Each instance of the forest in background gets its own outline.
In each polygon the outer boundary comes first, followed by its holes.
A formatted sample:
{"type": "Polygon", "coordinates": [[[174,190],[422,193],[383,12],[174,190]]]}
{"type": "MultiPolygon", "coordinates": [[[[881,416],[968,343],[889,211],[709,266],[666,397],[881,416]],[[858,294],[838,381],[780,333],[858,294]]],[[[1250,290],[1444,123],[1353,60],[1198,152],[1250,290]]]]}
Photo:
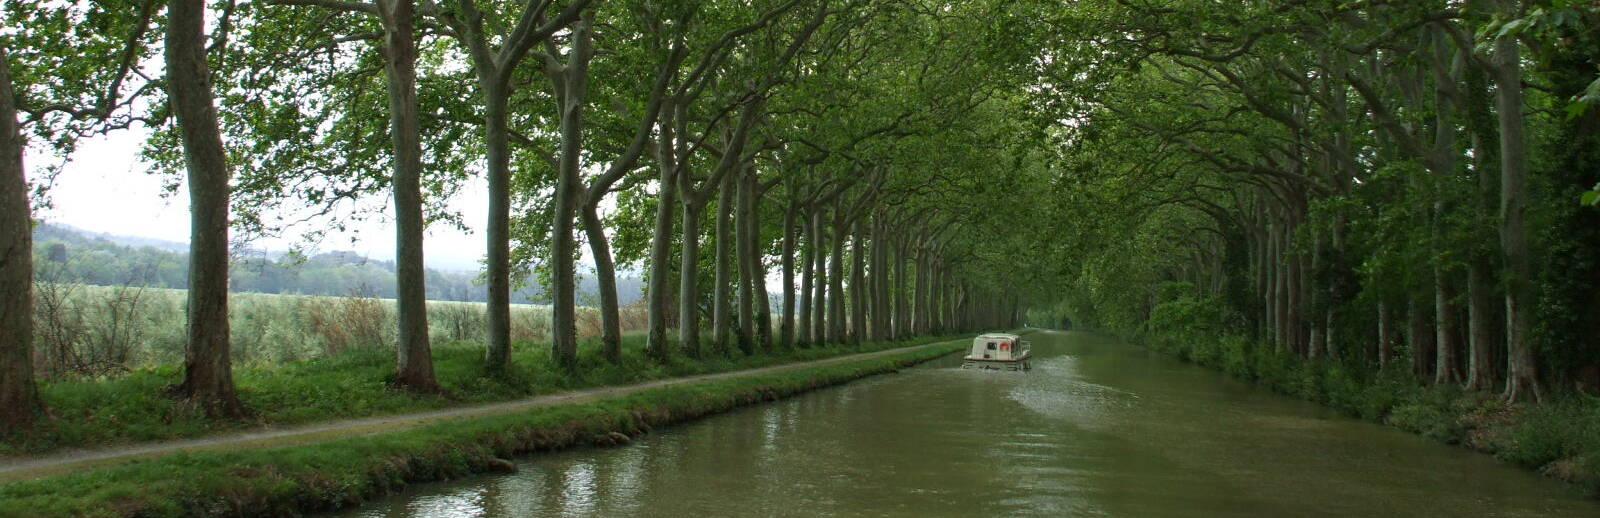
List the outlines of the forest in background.
{"type": "MultiPolygon", "coordinates": [[[[187,244],[145,238],[91,233],[60,224],[40,223],[34,228],[34,259],[38,281],[74,282],[97,286],[132,286],[180,289],[187,288],[187,244]]],[[[391,261],[370,259],[346,250],[297,255],[253,249],[238,252],[230,267],[230,291],[237,293],[291,294],[333,296],[361,296],[391,299],[395,297],[395,264],[391,261]]],[[[478,273],[431,270],[426,270],[428,300],[482,302],[487,298],[478,273]]],[[[632,304],[642,296],[643,282],[635,276],[625,275],[618,278],[618,297],[622,305],[632,304]]],[[[513,294],[513,302],[521,304],[546,304],[550,301],[530,277],[513,294]]],[[[597,285],[591,275],[580,279],[579,296],[584,300],[594,301],[597,285]]]]}

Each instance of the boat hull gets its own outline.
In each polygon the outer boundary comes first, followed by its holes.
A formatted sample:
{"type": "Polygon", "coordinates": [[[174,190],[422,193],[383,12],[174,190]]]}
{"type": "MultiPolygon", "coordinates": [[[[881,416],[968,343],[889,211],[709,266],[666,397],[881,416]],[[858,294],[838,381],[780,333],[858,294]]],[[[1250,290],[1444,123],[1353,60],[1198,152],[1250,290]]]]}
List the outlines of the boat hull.
{"type": "Polygon", "coordinates": [[[1007,360],[972,358],[964,358],[961,369],[991,370],[1006,371],[1027,371],[1031,369],[1030,363],[1031,355],[1020,358],[1007,360]]]}

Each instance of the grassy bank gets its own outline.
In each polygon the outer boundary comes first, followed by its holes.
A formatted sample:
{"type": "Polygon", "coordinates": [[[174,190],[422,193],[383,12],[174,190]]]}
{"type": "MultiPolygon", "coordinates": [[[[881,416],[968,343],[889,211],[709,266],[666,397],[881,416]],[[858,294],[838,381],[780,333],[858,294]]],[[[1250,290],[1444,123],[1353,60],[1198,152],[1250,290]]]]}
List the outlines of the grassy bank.
{"type": "Polygon", "coordinates": [[[40,391],[53,416],[32,429],[0,439],[0,455],[39,453],[65,447],[102,446],[123,443],[195,437],[212,433],[270,425],[291,425],[338,419],[421,411],[465,404],[495,402],[576,389],[742,369],[900,347],[938,340],[932,337],[849,346],[836,345],[761,353],[751,356],[710,354],[698,360],[676,357],[666,366],[644,358],[642,334],[625,336],[623,363],[614,365],[600,358],[595,343],[585,343],[580,350],[580,366],[571,371],[553,366],[548,360],[548,344],[519,341],[514,348],[512,369],[502,376],[483,376],[480,344],[465,342],[440,343],[433,351],[438,380],[447,392],[442,395],[420,395],[392,389],[389,384],[394,362],[392,349],[376,347],[353,348],[330,356],[277,364],[241,367],[234,371],[241,398],[255,414],[245,421],[216,421],[164,394],[164,388],[182,380],[178,366],[148,367],[114,378],[43,383],[40,391]]]}
{"type": "Polygon", "coordinates": [[[367,437],[342,439],[309,446],[230,452],[205,452],[174,455],[150,461],[0,486],[0,517],[108,517],[292,516],[350,506],[418,482],[439,480],[494,470],[504,457],[571,446],[613,442],[615,434],[636,435],[657,427],[916,364],[964,349],[964,344],[948,343],[892,355],[832,365],[653,389],[602,401],[540,409],[536,411],[444,423],[367,437]]]}
{"type": "MultiPolygon", "coordinates": [[[[138,369],[181,363],[184,356],[186,290],[41,282],[35,285],[35,371],[45,380],[113,378],[138,369]]],[[[351,350],[394,343],[395,300],[365,296],[330,297],[286,294],[234,293],[230,295],[230,322],[232,358],[236,365],[259,367],[337,355],[351,350]]],[[[487,331],[485,304],[476,302],[428,301],[427,306],[431,341],[438,343],[482,338],[487,331]]],[[[511,308],[512,340],[532,342],[549,339],[549,306],[513,304],[511,308]]],[[[600,335],[600,316],[594,308],[578,308],[577,325],[580,338],[600,335]]],[[[646,323],[643,307],[626,307],[620,313],[622,330],[642,329],[646,323]]]]}
{"type": "Polygon", "coordinates": [[[1382,423],[1448,443],[1471,448],[1580,486],[1589,495],[1600,498],[1600,397],[1577,394],[1552,394],[1544,404],[1507,405],[1494,393],[1467,391],[1455,386],[1426,386],[1403,367],[1376,372],[1331,361],[1311,362],[1238,337],[1224,336],[1208,339],[1148,338],[1144,341],[1154,350],[1225,372],[1240,379],[1259,384],[1282,393],[1321,403],[1348,415],[1382,423]]]}

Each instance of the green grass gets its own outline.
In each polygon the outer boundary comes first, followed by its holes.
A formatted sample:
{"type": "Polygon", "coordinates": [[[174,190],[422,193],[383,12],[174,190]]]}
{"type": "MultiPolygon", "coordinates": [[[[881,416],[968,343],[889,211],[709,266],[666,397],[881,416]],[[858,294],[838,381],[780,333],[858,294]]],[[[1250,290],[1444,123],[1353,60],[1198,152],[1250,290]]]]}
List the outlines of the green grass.
{"type": "Polygon", "coordinates": [[[1455,386],[1427,386],[1403,367],[1383,372],[1374,372],[1331,361],[1311,362],[1235,336],[1212,336],[1205,340],[1186,339],[1200,334],[1169,332],[1144,340],[1153,350],[1209,367],[1286,394],[1323,404],[1348,415],[1386,424],[1446,443],[1473,448],[1579,486],[1591,496],[1600,497],[1600,397],[1577,394],[1555,394],[1542,404],[1506,405],[1493,393],[1467,391],[1455,386]]]}
{"type": "Polygon", "coordinates": [[[547,344],[520,341],[514,346],[512,369],[503,375],[486,377],[481,367],[482,347],[474,343],[454,342],[436,345],[433,352],[438,380],[446,391],[446,395],[419,395],[390,388],[389,382],[394,362],[392,349],[373,347],[355,348],[330,356],[270,365],[238,367],[234,372],[241,399],[255,414],[245,421],[216,421],[207,419],[196,409],[164,395],[164,388],[181,380],[181,371],[174,366],[144,368],[116,378],[51,382],[41,385],[41,394],[54,417],[25,432],[0,440],[0,454],[39,453],[64,448],[185,438],[264,425],[288,425],[338,419],[413,412],[466,404],[501,401],[576,389],[742,369],[939,341],[933,337],[851,346],[834,345],[774,352],[769,354],[722,356],[710,355],[697,361],[678,356],[664,366],[644,358],[642,334],[625,335],[623,363],[614,365],[599,358],[595,341],[587,340],[580,349],[580,365],[573,371],[555,367],[549,361],[547,344]]]}
{"type": "Polygon", "coordinates": [[[142,462],[0,486],[0,517],[91,517],[292,516],[350,506],[416,482],[439,480],[490,470],[495,459],[568,446],[595,443],[598,436],[614,432],[635,436],[652,428],[882,372],[887,372],[964,349],[964,344],[945,345],[840,364],[658,388],[595,402],[538,409],[520,413],[462,420],[365,437],[341,439],[309,446],[177,454],[142,462]]]}
{"type": "MultiPolygon", "coordinates": [[[[185,290],[156,288],[86,285],[71,283],[35,283],[35,330],[36,372],[47,380],[82,379],[121,375],[127,370],[182,363],[185,343],[185,290]]],[[[338,297],[287,294],[231,293],[229,299],[231,349],[236,366],[267,366],[339,354],[350,349],[394,343],[395,300],[360,296],[338,297]]],[[[427,301],[430,339],[438,343],[483,337],[487,328],[485,304],[477,302],[427,301]]],[[[549,338],[549,306],[511,304],[511,333],[514,340],[535,341],[549,338]]],[[[578,308],[578,333],[585,337],[599,335],[599,316],[594,308],[578,308]]],[[[623,330],[643,328],[643,308],[630,307],[620,310],[623,330]]]]}

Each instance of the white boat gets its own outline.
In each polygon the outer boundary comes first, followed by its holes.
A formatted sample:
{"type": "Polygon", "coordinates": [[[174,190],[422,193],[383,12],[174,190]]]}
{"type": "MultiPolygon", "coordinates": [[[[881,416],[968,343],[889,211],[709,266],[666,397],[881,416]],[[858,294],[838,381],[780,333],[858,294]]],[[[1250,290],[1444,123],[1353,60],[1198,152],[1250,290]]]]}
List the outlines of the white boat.
{"type": "Polygon", "coordinates": [[[1025,371],[1030,369],[1029,360],[1031,356],[1031,343],[1024,341],[1017,335],[998,333],[982,334],[975,338],[968,354],[964,358],[962,369],[1004,370],[1009,371],[1025,371]]]}

